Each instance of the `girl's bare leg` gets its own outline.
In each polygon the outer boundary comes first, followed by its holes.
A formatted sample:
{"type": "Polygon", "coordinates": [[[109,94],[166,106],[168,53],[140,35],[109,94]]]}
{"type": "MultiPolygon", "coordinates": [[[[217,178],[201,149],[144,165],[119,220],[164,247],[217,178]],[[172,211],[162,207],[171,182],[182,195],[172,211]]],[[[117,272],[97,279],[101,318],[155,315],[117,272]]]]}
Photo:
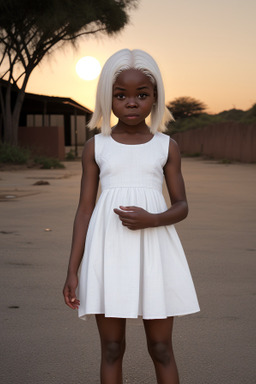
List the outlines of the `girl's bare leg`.
{"type": "Polygon", "coordinates": [[[153,361],[155,368],[157,380],[157,384],[179,384],[179,380],[177,368],[173,352],[172,343],[172,339],[173,317],[170,317],[166,319],[144,320],[144,326],[146,334],[149,353],[153,361]]]}
{"type": "Polygon", "coordinates": [[[118,318],[107,318],[103,315],[96,315],[96,319],[101,341],[101,384],[122,384],[122,363],[125,350],[125,335],[126,319],[118,318]]]}

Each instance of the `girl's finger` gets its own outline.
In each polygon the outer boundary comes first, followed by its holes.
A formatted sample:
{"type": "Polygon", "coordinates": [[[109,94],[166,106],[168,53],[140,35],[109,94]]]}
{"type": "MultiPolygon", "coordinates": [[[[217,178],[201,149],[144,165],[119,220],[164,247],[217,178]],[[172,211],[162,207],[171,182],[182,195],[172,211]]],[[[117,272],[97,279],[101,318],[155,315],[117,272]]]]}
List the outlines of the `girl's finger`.
{"type": "Polygon", "coordinates": [[[120,209],[127,211],[132,211],[138,209],[138,207],[134,206],[120,206],[120,209]]]}
{"type": "Polygon", "coordinates": [[[69,304],[68,305],[73,309],[78,309],[79,305],[80,305],[80,301],[75,298],[71,298],[69,301],[69,304]]]}
{"type": "Polygon", "coordinates": [[[116,208],[112,210],[117,214],[117,215],[122,216],[123,213],[124,215],[124,212],[116,208]]]}
{"type": "Polygon", "coordinates": [[[131,211],[125,211],[117,209],[114,209],[114,211],[120,218],[121,219],[129,217],[129,214],[133,212],[131,211]]]}
{"type": "Polygon", "coordinates": [[[119,220],[123,221],[122,222],[128,225],[130,224],[134,224],[134,220],[131,218],[124,218],[119,220]]]}

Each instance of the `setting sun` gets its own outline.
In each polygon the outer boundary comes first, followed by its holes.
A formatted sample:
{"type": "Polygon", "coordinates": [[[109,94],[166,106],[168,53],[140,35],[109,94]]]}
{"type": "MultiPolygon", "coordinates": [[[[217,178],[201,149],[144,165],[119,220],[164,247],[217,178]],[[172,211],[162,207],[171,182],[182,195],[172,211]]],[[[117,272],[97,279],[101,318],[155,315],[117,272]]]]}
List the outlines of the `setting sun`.
{"type": "Polygon", "coordinates": [[[101,68],[99,61],[95,58],[90,56],[87,56],[82,58],[77,62],[76,67],[76,71],[79,77],[83,79],[84,80],[92,80],[96,78],[99,75],[101,68]]]}

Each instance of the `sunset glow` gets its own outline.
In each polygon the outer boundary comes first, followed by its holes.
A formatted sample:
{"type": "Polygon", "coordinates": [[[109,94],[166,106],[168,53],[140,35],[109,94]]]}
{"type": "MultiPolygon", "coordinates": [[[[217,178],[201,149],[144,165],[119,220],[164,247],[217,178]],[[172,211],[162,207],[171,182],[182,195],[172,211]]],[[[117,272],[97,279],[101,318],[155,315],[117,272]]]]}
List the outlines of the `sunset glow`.
{"type": "Polygon", "coordinates": [[[102,67],[108,57],[118,50],[125,48],[133,49],[137,48],[145,50],[155,58],[161,70],[165,86],[167,103],[177,97],[184,96],[189,96],[200,100],[208,106],[207,112],[214,113],[233,108],[248,110],[256,101],[256,78],[255,74],[256,62],[256,53],[255,47],[256,27],[255,19],[256,9],[256,2],[252,0],[217,0],[213,2],[206,2],[202,0],[171,2],[167,0],[163,0],[156,5],[154,0],[140,0],[138,9],[134,10],[130,13],[130,22],[121,33],[111,37],[103,36],[89,36],[79,39],[75,50],[70,46],[59,50],[38,66],[32,74],[26,91],[50,95],[70,97],[87,107],[93,109],[98,78],[89,81],[85,81],[78,77],[75,68],[79,59],[85,55],[97,57],[102,67]]]}
{"type": "Polygon", "coordinates": [[[99,62],[96,58],[89,56],[87,56],[82,58],[77,62],[76,67],[76,71],[79,77],[85,80],[89,81],[94,79],[97,78],[101,70],[101,67],[99,62]]]}

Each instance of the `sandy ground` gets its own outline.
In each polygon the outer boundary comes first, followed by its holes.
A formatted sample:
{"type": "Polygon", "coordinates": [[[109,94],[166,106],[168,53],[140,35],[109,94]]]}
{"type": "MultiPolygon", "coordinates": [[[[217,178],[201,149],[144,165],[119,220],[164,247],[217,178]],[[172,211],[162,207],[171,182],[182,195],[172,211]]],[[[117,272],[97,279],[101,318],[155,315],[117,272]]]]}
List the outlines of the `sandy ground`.
{"type": "MultiPolygon", "coordinates": [[[[1,295],[0,301],[1,315],[1,358],[0,381],[5,384],[39,384],[43,383],[66,384],[99,383],[99,342],[94,317],[86,322],[77,319],[77,314],[64,305],[61,292],[65,277],[71,239],[73,219],[78,199],[81,167],[79,163],[66,163],[66,169],[49,171],[33,169],[0,172],[0,236],[1,244],[0,273],[1,295]],[[49,185],[32,185],[39,180],[49,181],[49,185]]],[[[255,284],[256,256],[255,206],[256,194],[256,165],[232,164],[227,165],[195,159],[183,159],[183,169],[190,206],[190,215],[186,220],[176,226],[185,249],[198,293],[201,309],[201,313],[176,319],[174,334],[175,351],[182,384],[252,384],[256,382],[255,355],[256,288],[255,284]]],[[[147,353],[143,328],[141,320],[128,320],[127,325],[127,351],[124,362],[124,383],[136,383],[155,384],[154,371],[147,353]]]]}

